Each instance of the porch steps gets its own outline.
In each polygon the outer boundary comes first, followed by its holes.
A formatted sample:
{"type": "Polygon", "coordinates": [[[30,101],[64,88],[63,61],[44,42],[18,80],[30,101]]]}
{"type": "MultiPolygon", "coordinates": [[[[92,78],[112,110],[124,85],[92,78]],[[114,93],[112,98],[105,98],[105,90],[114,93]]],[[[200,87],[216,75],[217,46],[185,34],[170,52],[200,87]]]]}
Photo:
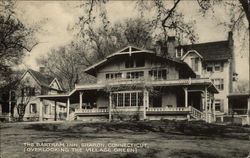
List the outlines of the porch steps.
{"type": "Polygon", "coordinates": [[[190,106],[190,111],[191,109],[190,116],[196,119],[197,120],[205,120],[205,114],[202,112],[193,107],[190,106]]]}
{"type": "Polygon", "coordinates": [[[68,121],[72,121],[76,119],[76,115],[75,112],[73,112],[69,114],[68,121]]]}

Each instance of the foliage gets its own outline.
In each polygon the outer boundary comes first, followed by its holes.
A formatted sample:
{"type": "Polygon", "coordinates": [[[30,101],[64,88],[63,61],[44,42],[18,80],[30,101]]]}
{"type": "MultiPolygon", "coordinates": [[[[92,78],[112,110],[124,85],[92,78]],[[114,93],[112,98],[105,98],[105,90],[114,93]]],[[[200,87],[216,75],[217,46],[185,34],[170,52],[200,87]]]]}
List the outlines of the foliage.
{"type": "Polygon", "coordinates": [[[14,1],[8,1],[4,0],[0,2],[0,13],[1,11],[0,18],[0,64],[0,84],[3,86],[9,83],[8,77],[12,72],[11,67],[16,65],[20,63],[22,58],[25,54],[26,51],[30,52],[31,51],[33,47],[37,45],[37,43],[32,43],[32,41],[36,41],[33,39],[33,34],[35,30],[36,29],[29,28],[22,23],[16,16],[14,10],[14,1]]]}
{"type": "Polygon", "coordinates": [[[91,77],[83,72],[84,69],[99,61],[103,59],[108,55],[115,52],[118,49],[129,44],[131,44],[142,47],[146,47],[151,44],[152,39],[150,31],[151,26],[147,25],[147,22],[139,19],[134,20],[130,19],[122,23],[118,23],[111,27],[106,28],[102,26],[95,28],[90,27],[85,30],[81,30],[80,34],[79,34],[75,41],[65,46],[61,47],[57,49],[53,49],[49,55],[40,59],[39,58],[38,62],[48,68],[49,72],[54,76],[63,81],[64,84],[68,90],[72,90],[75,84],[80,82],[83,83],[89,82],[93,83],[95,80],[91,77]]]}
{"type": "Polygon", "coordinates": [[[37,84],[33,84],[30,79],[30,78],[27,77],[19,82],[18,83],[17,85],[16,96],[19,99],[17,100],[18,104],[16,106],[18,117],[19,120],[22,120],[25,114],[25,111],[27,106],[30,102],[33,96],[40,90],[41,90],[39,86],[37,84]]]}
{"type": "Polygon", "coordinates": [[[245,93],[250,92],[249,85],[249,81],[245,80],[241,80],[243,81],[237,81],[235,84],[233,91],[237,93],[245,93]]]}

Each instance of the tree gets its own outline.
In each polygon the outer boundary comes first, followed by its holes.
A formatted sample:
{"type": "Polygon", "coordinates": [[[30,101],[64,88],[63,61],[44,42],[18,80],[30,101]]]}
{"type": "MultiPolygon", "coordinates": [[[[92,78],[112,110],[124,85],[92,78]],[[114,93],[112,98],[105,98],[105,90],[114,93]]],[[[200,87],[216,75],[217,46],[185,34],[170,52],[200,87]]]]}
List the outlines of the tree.
{"type": "Polygon", "coordinates": [[[250,92],[249,85],[249,81],[247,80],[242,80],[237,82],[236,81],[234,88],[234,90],[233,91],[237,93],[246,93],[250,92]]]}
{"type": "Polygon", "coordinates": [[[22,121],[25,114],[25,112],[26,108],[33,96],[35,96],[36,92],[39,88],[37,85],[32,85],[32,82],[28,79],[30,78],[26,78],[26,79],[21,81],[16,84],[17,86],[16,92],[16,96],[18,99],[19,104],[16,105],[17,112],[18,116],[18,120],[21,121],[22,121]]]}
{"type": "Polygon", "coordinates": [[[74,89],[74,85],[79,82],[85,83],[88,82],[93,82],[96,80],[94,78],[88,75],[83,72],[84,69],[99,61],[103,59],[108,55],[129,44],[132,44],[141,47],[148,47],[151,43],[152,39],[150,31],[150,27],[145,21],[138,19],[131,19],[122,23],[118,23],[113,26],[106,27],[100,27],[96,28],[90,27],[85,30],[80,30],[82,31],[76,39],[72,42],[66,46],[61,47],[57,49],[53,49],[49,55],[40,59],[39,58],[38,62],[48,68],[50,74],[57,77],[59,79],[66,85],[66,89],[70,90],[74,89]]]}
{"type": "Polygon", "coordinates": [[[38,63],[46,67],[47,71],[50,75],[54,76],[60,80],[61,82],[62,80],[65,89],[70,90],[74,89],[75,84],[77,84],[80,80],[84,80],[88,82],[90,82],[94,79],[88,76],[84,75],[83,69],[89,64],[89,62],[85,55],[83,51],[79,51],[77,46],[76,46],[73,42],[65,46],[59,47],[61,48],[51,50],[51,53],[46,56],[48,57],[44,56],[43,58],[38,59],[38,63]]]}
{"type": "Polygon", "coordinates": [[[0,84],[2,86],[8,84],[8,80],[9,76],[12,72],[11,66],[12,67],[20,63],[22,58],[25,54],[26,52],[30,52],[31,51],[33,47],[37,45],[37,43],[33,43],[30,41],[36,41],[33,39],[33,34],[35,30],[34,28],[29,28],[22,23],[16,16],[14,10],[14,1],[6,1],[4,0],[0,2],[1,15],[0,13],[0,79],[1,77],[0,84]]]}

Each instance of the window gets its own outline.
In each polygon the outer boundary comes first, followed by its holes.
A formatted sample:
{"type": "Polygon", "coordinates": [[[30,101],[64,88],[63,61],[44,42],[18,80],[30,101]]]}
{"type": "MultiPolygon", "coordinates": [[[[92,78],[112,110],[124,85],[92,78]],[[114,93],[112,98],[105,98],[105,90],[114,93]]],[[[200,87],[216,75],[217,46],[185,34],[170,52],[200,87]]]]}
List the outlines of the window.
{"type": "Polygon", "coordinates": [[[223,71],[223,63],[221,62],[217,63],[215,63],[214,66],[214,70],[217,71],[223,71]]]}
{"type": "Polygon", "coordinates": [[[118,107],[122,107],[137,106],[143,106],[143,96],[142,92],[116,92],[118,93],[114,93],[112,96],[113,105],[118,107]]]}
{"type": "Polygon", "coordinates": [[[44,114],[49,114],[49,105],[44,105],[44,114]]]}
{"type": "Polygon", "coordinates": [[[137,106],[137,94],[139,93],[131,93],[131,106],[137,106]]]}
{"type": "Polygon", "coordinates": [[[216,99],[215,102],[215,111],[221,111],[221,100],[220,99],[216,99]]]}
{"type": "Polygon", "coordinates": [[[176,55],[177,59],[178,57],[182,57],[183,55],[183,48],[176,48],[176,55]]]}
{"type": "Polygon", "coordinates": [[[33,87],[25,87],[21,89],[22,96],[35,96],[35,88],[33,87]]]}
{"type": "Polygon", "coordinates": [[[213,72],[213,66],[210,65],[206,67],[206,71],[209,72],[213,72]]]}
{"type": "Polygon", "coordinates": [[[125,106],[130,106],[130,93],[125,93],[125,106]]]}
{"type": "Polygon", "coordinates": [[[37,107],[35,103],[31,103],[33,104],[30,104],[30,113],[37,113],[37,107]]]}
{"type": "Polygon", "coordinates": [[[162,69],[158,70],[153,70],[149,71],[149,76],[151,76],[153,80],[166,80],[167,76],[167,72],[166,69],[162,69]]]}
{"type": "Polygon", "coordinates": [[[106,75],[106,79],[116,79],[121,78],[122,74],[120,73],[109,73],[107,74],[106,75]]]}
{"type": "Polygon", "coordinates": [[[224,89],[224,80],[222,79],[211,79],[211,80],[217,89],[222,90],[224,89]]]}
{"type": "Polygon", "coordinates": [[[199,58],[191,58],[192,68],[194,71],[198,71],[198,64],[199,58]]]}
{"type": "Polygon", "coordinates": [[[127,74],[126,78],[129,79],[135,79],[140,78],[144,76],[144,72],[142,71],[139,71],[135,72],[127,72],[127,74]]]}
{"type": "Polygon", "coordinates": [[[123,93],[118,93],[118,97],[117,104],[118,107],[122,107],[123,105],[123,99],[124,101],[123,97],[123,93]]]}
{"type": "Polygon", "coordinates": [[[211,72],[215,71],[219,72],[217,71],[223,71],[223,62],[216,62],[214,63],[208,63],[208,65],[206,67],[207,72],[211,72]]]}

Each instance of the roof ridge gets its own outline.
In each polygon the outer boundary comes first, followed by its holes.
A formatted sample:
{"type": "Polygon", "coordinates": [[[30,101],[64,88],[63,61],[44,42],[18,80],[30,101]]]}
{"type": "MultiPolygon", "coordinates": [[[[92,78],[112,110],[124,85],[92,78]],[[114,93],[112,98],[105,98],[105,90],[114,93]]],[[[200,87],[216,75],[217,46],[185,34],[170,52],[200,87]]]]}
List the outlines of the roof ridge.
{"type": "Polygon", "coordinates": [[[230,42],[227,40],[222,40],[220,41],[214,41],[210,42],[198,43],[193,44],[181,45],[178,46],[188,46],[201,45],[209,44],[222,43],[230,42]]]}

